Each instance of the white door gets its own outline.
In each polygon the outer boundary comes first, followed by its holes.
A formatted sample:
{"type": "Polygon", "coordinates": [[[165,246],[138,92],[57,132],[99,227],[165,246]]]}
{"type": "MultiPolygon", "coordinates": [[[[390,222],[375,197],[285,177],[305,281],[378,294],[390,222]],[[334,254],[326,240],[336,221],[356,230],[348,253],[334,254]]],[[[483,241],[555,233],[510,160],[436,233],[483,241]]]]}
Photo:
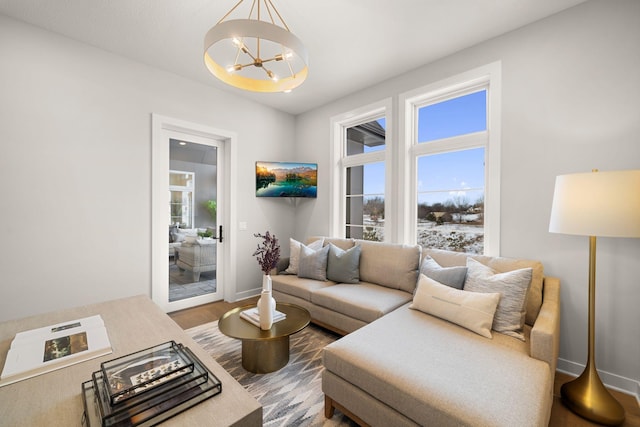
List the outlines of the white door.
{"type": "Polygon", "coordinates": [[[167,312],[179,310],[223,299],[224,295],[225,237],[225,145],[228,139],[222,134],[174,126],[153,126],[152,200],[152,300],[167,312]]]}

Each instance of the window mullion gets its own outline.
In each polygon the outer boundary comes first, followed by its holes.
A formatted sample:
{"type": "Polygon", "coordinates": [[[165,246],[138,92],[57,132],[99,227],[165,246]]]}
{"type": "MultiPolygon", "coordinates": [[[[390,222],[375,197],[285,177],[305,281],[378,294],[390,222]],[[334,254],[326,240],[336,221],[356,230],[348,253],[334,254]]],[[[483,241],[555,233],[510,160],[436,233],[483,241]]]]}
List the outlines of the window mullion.
{"type": "Polygon", "coordinates": [[[350,156],[346,156],[341,159],[340,164],[343,167],[351,167],[362,166],[366,164],[371,163],[384,162],[386,157],[385,151],[378,152],[366,153],[350,156]]]}
{"type": "Polygon", "coordinates": [[[451,151],[471,149],[485,146],[488,139],[488,131],[483,131],[470,134],[458,136],[422,143],[415,144],[410,148],[413,155],[417,156],[442,153],[451,151]]]}

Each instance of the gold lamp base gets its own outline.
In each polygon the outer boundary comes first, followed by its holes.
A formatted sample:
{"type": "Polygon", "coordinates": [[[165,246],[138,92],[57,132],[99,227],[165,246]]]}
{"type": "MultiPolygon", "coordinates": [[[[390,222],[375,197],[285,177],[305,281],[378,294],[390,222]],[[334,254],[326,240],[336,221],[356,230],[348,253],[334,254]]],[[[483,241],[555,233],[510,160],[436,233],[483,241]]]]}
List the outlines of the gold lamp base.
{"type": "Polygon", "coordinates": [[[597,372],[595,364],[595,294],[596,236],[589,236],[589,288],[588,339],[588,354],[586,367],[582,374],[576,379],[564,384],[561,388],[562,400],[569,409],[586,419],[590,420],[603,425],[614,426],[621,425],[625,418],[624,408],[609,392],[604,386],[597,372]]]}
{"type": "Polygon", "coordinates": [[[562,385],[561,390],[562,402],[574,412],[582,417],[602,425],[615,426],[622,424],[625,418],[625,412],[622,406],[609,392],[604,386],[597,373],[593,364],[588,363],[588,365],[579,377],[562,385]]]}

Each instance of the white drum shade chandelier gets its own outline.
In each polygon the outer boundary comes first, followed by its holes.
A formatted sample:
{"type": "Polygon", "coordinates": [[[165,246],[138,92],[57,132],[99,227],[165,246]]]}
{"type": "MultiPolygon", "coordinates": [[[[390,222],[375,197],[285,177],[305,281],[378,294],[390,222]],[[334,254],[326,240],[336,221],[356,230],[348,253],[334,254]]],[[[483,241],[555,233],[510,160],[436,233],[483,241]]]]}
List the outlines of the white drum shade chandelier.
{"type": "Polygon", "coordinates": [[[227,20],[233,12],[237,10],[244,0],[240,0],[218,23],[207,32],[204,39],[204,62],[209,71],[220,80],[234,87],[255,92],[289,92],[304,82],[308,73],[308,54],[302,42],[291,32],[271,0],[253,0],[247,18],[227,20]]]}

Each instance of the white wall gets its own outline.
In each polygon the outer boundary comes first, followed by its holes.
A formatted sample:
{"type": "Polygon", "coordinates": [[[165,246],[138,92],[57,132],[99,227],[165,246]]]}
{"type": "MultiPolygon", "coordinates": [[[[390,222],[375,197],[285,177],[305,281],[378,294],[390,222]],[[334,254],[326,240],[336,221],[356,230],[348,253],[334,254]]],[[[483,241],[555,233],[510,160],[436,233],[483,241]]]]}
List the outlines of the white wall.
{"type": "MultiPolygon", "coordinates": [[[[329,230],[329,177],[326,171],[329,166],[329,121],[331,117],[389,97],[397,109],[399,94],[495,61],[502,61],[502,199],[501,255],[539,259],[545,264],[546,274],[560,277],[562,290],[562,313],[560,361],[559,368],[578,374],[586,361],[587,343],[587,308],[588,238],[549,234],[548,225],[555,176],[566,173],[640,168],[640,24],[640,1],[600,1],[587,3],[503,36],[461,52],[297,117],[298,157],[319,163],[318,198],[316,204],[300,207],[296,220],[295,238],[327,234],[329,230]]],[[[598,240],[596,360],[604,381],[610,385],[635,393],[640,391],[640,311],[638,307],[640,300],[640,239],[603,239],[598,240]]]]}
{"type": "Polygon", "coordinates": [[[95,48],[0,15],[0,222],[2,226],[0,252],[0,321],[80,305],[138,294],[151,294],[151,114],[155,113],[236,133],[238,137],[238,165],[231,165],[232,178],[237,181],[237,221],[248,222],[248,231],[237,231],[237,224],[227,224],[227,236],[237,239],[237,269],[232,286],[242,295],[260,288],[260,270],[252,254],[257,242],[252,233],[269,230],[280,236],[288,236],[293,233],[295,211],[286,203],[255,198],[255,160],[292,160],[295,124],[292,116],[95,48]]]}

